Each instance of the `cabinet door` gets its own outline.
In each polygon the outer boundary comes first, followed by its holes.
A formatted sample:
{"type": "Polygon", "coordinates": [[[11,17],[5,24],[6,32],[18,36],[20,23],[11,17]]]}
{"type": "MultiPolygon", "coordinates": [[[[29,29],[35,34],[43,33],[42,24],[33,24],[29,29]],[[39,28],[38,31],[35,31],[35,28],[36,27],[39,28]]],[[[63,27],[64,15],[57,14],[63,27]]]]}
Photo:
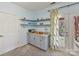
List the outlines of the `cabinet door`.
{"type": "Polygon", "coordinates": [[[40,48],[40,36],[36,36],[35,41],[35,45],[40,48]]]}
{"type": "Polygon", "coordinates": [[[27,33],[27,40],[29,44],[30,42],[30,33],[27,33]]]}
{"type": "Polygon", "coordinates": [[[27,35],[28,42],[29,44],[32,40],[31,34],[29,32],[27,35]]]}
{"type": "Polygon", "coordinates": [[[42,36],[40,40],[41,48],[42,49],[47,50],[48,48],[48,37],[46,37],[42,36]]]}
{"type": "Polygon", "coordinates": [[[35,36],[33,35],[31,35],[31,36],[30,40],[31,38],[30,43],[34,45],[35,45],[35,36]]]}

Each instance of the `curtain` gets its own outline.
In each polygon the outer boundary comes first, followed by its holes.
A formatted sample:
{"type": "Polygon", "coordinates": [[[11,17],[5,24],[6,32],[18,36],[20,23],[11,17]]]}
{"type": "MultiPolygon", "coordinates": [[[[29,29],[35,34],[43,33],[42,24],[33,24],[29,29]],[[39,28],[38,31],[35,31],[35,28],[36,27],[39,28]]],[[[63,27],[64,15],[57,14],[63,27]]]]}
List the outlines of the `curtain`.
{"type": "Polygon", "coordinates": [[[51,27],[50,28],[51,32],[49,33],[51,33],[50,44],[51,48],[53,49],[59,46],[59,41],[58,43],[59,36],[58,38],[59,34],[59,30],[58,32],[59,28],[58,23],[59,14],[58,9],[55,9],[51,11],[51,13],[50,18],[51,16],[51,20],[50,24],[51,22],[51,27]]]}
{"type": "Polygon", "coordinates": [[[74,23],[75,27],[75,41],[74,39],[76,48],[79,48],[79,16],[74,16],[75,22],[74,21],[75,25],[74,23]]]}

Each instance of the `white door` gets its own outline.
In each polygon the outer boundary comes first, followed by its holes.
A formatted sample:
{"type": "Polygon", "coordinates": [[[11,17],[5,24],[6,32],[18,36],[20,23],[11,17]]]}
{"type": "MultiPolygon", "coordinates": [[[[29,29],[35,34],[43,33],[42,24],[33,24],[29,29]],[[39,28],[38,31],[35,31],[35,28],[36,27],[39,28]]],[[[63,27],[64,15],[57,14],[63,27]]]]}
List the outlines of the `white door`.
{"type": "Polygon", "coordinates": [[[18,21],[19,21],[19,17],[18,20],[16,16],[15,16],[3,13],[0,13],[0,54],[1,54],[15,48],[16,46],[17,48],[17,43],[19,46],[18,40],[19,42],[20,37],[19,39],[19,33],[20,25],[18,21]]]}
{"type": "Polygon", "coordinates": [[[69,38],[69,16],[70,15],[67,14],[63,15],[64,19],[65,31],[64,35],[65,33],[65,48],[68,49],[70,48],[70,44],[68,43],[70,43],[69,38]]]}
{"type": "Polygon", "coordinates": [[[8,26],[7,24],[8,24],[6,20],[7,20],[7,16],[5,16],[5,15],[0,13],[0,54],[5,52],[3,52],[5,49],[5,36],[7,32],[6,33],[7,29],[5,29],[9,27],[8,26]]]}

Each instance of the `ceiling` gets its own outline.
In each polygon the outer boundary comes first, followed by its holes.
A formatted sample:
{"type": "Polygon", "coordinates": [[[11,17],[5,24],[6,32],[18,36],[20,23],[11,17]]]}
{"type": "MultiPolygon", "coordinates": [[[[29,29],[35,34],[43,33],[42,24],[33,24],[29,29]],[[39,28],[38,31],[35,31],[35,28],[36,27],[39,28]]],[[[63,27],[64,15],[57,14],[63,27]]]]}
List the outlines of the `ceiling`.
{"type": "Polygon", "coordinates": [[[13,2],[16,4],[28,10],[35,11],[40,10],[46,8],[50,6],[50,2],[13,2]]]}

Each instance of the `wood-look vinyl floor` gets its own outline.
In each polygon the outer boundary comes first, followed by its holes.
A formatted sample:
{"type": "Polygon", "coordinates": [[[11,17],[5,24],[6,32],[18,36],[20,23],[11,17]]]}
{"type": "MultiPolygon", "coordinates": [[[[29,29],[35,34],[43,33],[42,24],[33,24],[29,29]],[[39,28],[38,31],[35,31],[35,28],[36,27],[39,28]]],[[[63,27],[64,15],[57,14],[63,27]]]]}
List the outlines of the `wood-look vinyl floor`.
{"type": "Polygon", "coordinates": [[[49,49],[48,51],[44,51],[32,45],[28,44],[26,45],[25,45],[21,47],[15,49],[6,53],[1,55],[2,56],[70,56],[72,55],[68,53],[63,51],[53,51],[49,49]]]}

